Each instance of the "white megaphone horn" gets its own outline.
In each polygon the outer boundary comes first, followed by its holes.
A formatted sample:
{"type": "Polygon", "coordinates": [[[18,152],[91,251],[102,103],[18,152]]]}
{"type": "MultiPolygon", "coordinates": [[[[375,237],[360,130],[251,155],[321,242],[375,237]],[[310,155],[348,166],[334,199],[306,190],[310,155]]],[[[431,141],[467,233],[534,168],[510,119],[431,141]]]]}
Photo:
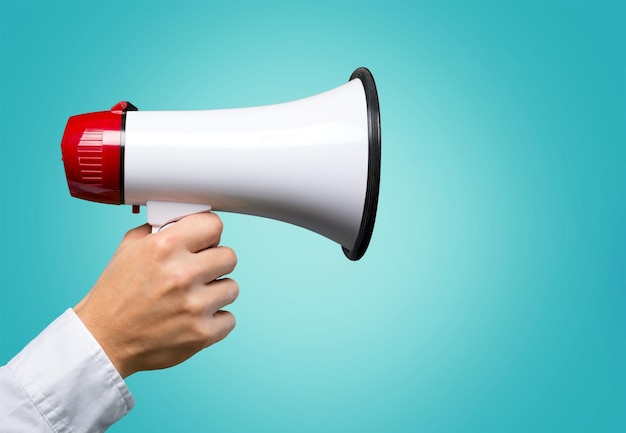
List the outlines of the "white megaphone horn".
{"type": "Polygon", "coordinates": [[[350,260],[360,260],[368,247],[374,226],[379,192],[381,145],[379,102],[373,76],[367,68],[357,68],[346,84],[317,95],[288,103],[248,108],[193,111],[139,111],[129,102],[120,102],[110,110],[73,116],[69,118],[62,140],[62,155],[71,196],[103,203],[132,205],[135,213],[145,204],[148,220],[154,231],[189,214],[210,210],[256,215],[292,223],[318,233],[340,244],[350,260]]]}

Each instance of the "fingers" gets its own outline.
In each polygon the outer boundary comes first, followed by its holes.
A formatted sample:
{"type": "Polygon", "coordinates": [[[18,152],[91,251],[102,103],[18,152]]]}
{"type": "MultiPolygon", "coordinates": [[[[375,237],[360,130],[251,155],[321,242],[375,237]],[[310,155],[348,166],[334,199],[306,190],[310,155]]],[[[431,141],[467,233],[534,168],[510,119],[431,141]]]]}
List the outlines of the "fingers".
{"type": "Polygon", "coordinates": [[[234,269],[237,263],[237,258],[235,253],[230,247],[220,246],[204,250],[195,254],[193,258],[197,271],[197,277],[196,281],[202,284],[205,284],[231,273],[234,269]]]}
{"type": "Polygon", "coordinates": [[[239,294],[239,289],[238,285],[234,280],[228,279],[220,279],[208,284],[195,286],[189,293],[182,306],[185,312],[193,317],[209,317],[226,306],[234,302],[239,294]]]}
{"type": "Polygon", "coordinates": [[[210,314],[213,314],[224,307],[233,303],[239,295],[239,286],[233,279],[222,279],[221,280],[217,280],[209,284],[204,287],[204,292],[202,295],[205,299],[207,310],[210,314]]]}
{"type": "Polygon", "coordinates": [[[225,338],[235,326],[235,318],[231,313],[220,309],[235,301],[239,292],[239,287],[235,281],[228,279],[221,279],[200,287],[196,287],[192,297],[188,298],[187,305],[187,312],[198,321],[199,329],[198,339],[204,347],[208,346],[225,338]]]}
{"type": "Polygon", "coordinates": [[[236,324],[235,318],[233,314],[227,311],[220,310],[214,313],[211,320],[212,328],[211,336],[206,343],[206,347],[220,341],[226,337],[234,328],[236,324]]]}
{"type": "Polygon", "coordinates": [[[191,252],[194,253],[204,250],[208,248],[215,247],[219,244],[223,227],[222,221],[215,213],[208,212],[201,213],[190,215],[173,224],[165,230],[156,235],[167,235],[175,237],[191,252]]]}

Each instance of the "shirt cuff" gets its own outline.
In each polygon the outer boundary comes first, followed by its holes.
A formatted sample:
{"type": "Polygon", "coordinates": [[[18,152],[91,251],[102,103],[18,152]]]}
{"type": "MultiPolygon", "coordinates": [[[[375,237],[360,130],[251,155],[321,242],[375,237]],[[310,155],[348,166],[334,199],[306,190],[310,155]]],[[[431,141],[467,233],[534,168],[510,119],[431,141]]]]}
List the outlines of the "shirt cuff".
{"type": "Polygon", "coordinates": [[[55,430],[71,432],[101,432],[120,419],[134,407],[134,400],[124,381],[98,343],[71,308],[69,308],[7,364],[44,417],[55,430]]]}

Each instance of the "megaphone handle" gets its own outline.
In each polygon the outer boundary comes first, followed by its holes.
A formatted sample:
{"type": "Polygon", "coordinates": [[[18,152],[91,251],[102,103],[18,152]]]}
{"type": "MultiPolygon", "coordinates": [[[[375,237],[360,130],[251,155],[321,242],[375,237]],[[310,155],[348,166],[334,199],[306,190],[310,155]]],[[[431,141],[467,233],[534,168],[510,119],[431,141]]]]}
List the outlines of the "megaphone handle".
{"type": "Polygon", "coordinates": [[[212,210],[212,206],[205,204],[170,202],[158,201],[147,201],[146,205],[148,222],[152,227],[152,233],[156,233],[169,224],[177,221],[186,216],[198,213],[210,211],[212,210]]]}

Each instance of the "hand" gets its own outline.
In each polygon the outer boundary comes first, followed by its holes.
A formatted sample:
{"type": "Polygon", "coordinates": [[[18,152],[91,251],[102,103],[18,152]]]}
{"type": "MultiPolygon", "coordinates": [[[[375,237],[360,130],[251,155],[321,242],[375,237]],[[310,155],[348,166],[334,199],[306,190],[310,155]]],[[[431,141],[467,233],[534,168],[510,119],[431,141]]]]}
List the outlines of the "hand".
{"type": "Polygon", "coordinates": [[[136,228],[127,233],[106,269],[90,292],[74,309],[76,313],[102,347],[122,377],[126,377],[138,371],[167,368],[182,362],[204,348],[225,338],[235,325],[234,315],[220,309],[233,302],[238,295],[239,289],[233,280],[219,278],[233,271],[237,260],[232,249],[219,245],[223,222],[214,213],[202,213],[186,217],[162,231],[151,235],[149,225],[136,228]]]}

